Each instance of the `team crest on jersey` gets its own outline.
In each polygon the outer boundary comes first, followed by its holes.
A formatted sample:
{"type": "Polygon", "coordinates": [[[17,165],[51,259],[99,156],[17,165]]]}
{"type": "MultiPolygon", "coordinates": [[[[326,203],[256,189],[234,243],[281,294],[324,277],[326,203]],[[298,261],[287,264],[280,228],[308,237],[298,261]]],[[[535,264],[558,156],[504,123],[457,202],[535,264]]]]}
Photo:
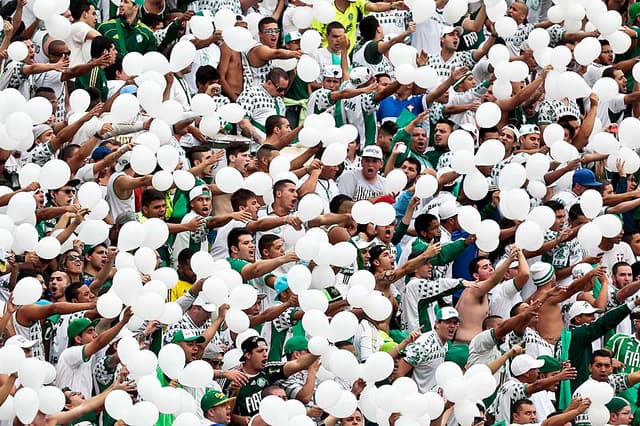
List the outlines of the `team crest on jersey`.
{"type": "Polygon", "coordinates": [[[350,21],[354,19],[353,13],[349,13],[348,18],[350,21]]]}
{"type": "Polygon", "coordinates": [[[256,381],[257,386],[262,387],[266,387],[268,384],[267,380],[265,378],[261,377],[259,377],[256,381]]]}
{"type": "Polygon", "coordinates": [[[139,33],[136,37],[136,41],[139,43],[141,43],[143,40],[143,36],[140,34],[139,33]]]}

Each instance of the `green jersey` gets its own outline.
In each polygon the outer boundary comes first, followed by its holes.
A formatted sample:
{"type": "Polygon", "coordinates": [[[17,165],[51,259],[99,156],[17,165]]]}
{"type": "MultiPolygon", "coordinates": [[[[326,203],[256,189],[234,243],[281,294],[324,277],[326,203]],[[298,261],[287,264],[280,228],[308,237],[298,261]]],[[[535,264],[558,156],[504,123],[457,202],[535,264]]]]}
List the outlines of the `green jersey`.
{"type": "MultiPolygon", "coordinates": [[[[261,394],[262,390],[279,380],[285,379],[284,370],[284,363],[267,363],[265,367],[256,375],[249,377],[247,384],[239,389],[235,406],[234,413],[243,416],[252,416],[258,413],[260,404],[262,398],[261,394]]],[[[231,382],[226,379],[222,384],[224,392],[230,393],[228,388],[231,382]]]]}
{"type": "Polygon", "coordinates": [[[108,98],[109,89],[108,88],[108,81],[104,69],[99,67],[95,67],[89,72],[76,77],[75,82],[75,89],[87,89],[91,87],[98,89],[100,91],[101,97],[102,102],[106,102],[108,98]]]}
{"type": "MultiPolygon", "coordinates": [[[[620,372],[625,374],[629,374],[640,371],[640,341],[634,336],[621,333],[616,333],[607,342],[605,347],[613,352],[613,357],[625,365],[620,372]]],[[[637,405],[639,385],[636,385],[620,394],[633,405],[637,405]]]]}
{"type": "Polygon", "coordinates": [[[152,30],[138,19],[133,25],[130,25],[123,19],[119,17],[118,18],[103,22],[97,29],[100,33],[113,41],[116,49],[123,56],[130,52],[138,52],[143,54],[151,51],[155,51],[157,47],[157,42],[154,34],[152,30]]]}

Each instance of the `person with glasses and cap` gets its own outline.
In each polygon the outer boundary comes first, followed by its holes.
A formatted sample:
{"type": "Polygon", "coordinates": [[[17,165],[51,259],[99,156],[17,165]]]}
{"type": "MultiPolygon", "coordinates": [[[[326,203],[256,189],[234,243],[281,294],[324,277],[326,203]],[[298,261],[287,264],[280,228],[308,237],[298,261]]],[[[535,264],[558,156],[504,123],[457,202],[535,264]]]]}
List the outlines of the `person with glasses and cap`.
{"type": "Polygon", "coordinates": [[[282,98],[288,89],[289,85],[289,74],[281,68],[275,67],[266,76],[266,81],[252,85],[246,84],[242,92],[238,98],[237,103],[243,107],[246,115],[244,119],[239,122],[240,128],[253,139],[259,143],[263,144],[266,136],[266,119],[274,115],[285,116],[285,106],[282,98]]]}
{"type": "Polygon", "coordinates": [[[615,396],[605,405],[610,414],[608,425],[613,426],[627,426],[633,424],[634,415],[632,407],[629,401],[622,397],[618,396],[615,396]]]}

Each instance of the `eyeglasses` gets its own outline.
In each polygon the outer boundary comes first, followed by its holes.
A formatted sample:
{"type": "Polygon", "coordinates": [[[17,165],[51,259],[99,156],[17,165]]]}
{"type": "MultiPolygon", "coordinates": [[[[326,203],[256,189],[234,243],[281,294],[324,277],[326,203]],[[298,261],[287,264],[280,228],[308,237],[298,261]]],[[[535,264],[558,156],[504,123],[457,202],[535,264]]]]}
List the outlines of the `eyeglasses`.
{"type": "Polygon", "coordinates": [[[77,192],[76,191],[75,189],[62,189],[59,191],[63,192],[68,195],[73,195],[77,192]]]}
{"type": "Polygon", "coordinates": [[[67,258],[67,260],[73,261],[77,261],[78,260],[82,261],[82,257],[78,255],[69,255],[67,258]]]}
{"type": "Polygon", "coordinates": [[[286,92],[287,88],[285,86],[284,88],[279,86],[274,82],[271,79],[270,81],[273,85],[274,86],[276,91],[280,94],[284,94],[286,92]]]}
{"type": "Polygon", "coordinates": [[[263,33],[268,35],[275,34],[279,34],[281,32],[280,29],[267,29],[263,31],[263,33]]]}

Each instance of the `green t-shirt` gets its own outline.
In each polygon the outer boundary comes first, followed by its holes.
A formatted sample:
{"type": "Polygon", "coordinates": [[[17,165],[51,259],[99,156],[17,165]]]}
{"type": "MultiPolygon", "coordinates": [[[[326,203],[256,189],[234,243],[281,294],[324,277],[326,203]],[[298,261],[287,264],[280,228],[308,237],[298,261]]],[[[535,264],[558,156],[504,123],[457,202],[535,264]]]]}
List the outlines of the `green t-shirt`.
{"type": "Polygon", "coordinates": [[[76,77],[75,84],[75,89],[87,89],[91,87],[95,88],[99,90],[101,94],[101,98],[103,102],[107,102],[109,90],[108,87],[108,81],[104,69],[99,67],[95,67],[89,72],[82,75],[76,77]]]}
{"type": "MultiPolygon", "coordinates": [[[[617,333],[608,340],[605,347],[613,352],[613,357],[625,365],[620,373],[629,374],[640,371],[640,342],[633,336],[621,333],[617,333]]],[[[636,385],[619,394],[629,401],[633,405],[637,405],[638,399],[638,390],[640,385],[636,385]]]]}

